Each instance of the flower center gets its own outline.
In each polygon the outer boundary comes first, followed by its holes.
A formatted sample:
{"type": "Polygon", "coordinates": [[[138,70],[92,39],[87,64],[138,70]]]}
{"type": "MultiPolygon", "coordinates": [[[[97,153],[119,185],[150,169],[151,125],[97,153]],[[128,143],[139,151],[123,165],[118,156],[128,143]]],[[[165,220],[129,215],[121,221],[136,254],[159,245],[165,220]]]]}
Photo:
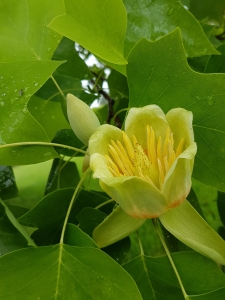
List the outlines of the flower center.
{"type": "Polygon", "coordinates": [[[153,184],[158,188],[161,189],[166,175],[174,161],[180,154],[183,150],[184,146],[184,138],[181,139],[175,152],[174,145],[173,133],[168,126],[165,139],[163,142],[161,136],[156,140],[154,129],[147,124],[146,131],[146,141],[147,149],[143,149],[133,134],[132,138],[132,142],[124,132],[122,132],[123,136],[123,145],[120,141],[116,141],[111,140],[111,144],[108,145],[108,149],[109,155],[105,155],[107,160],[109,169],[114,177],[129,176],[137,176],[153,184]]]}

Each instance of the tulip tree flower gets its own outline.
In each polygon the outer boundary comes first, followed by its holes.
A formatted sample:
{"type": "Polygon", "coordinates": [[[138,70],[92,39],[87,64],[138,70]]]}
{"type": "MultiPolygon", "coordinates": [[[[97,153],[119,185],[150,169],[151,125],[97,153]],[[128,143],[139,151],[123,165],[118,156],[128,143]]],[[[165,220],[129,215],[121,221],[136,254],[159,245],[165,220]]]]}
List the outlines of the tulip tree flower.
{"type": "Polygon", "coordinates": [[[181,108],[172,109],[165,115],[161,109],[155,105],[150,105],[140,108],[131,108],[125,122],[125,130],[123,131],[111,125],[103,125],[99,127],[91,137],[89,141],[90,162],[91,168],[94,172],[93,176],[100,179],[100,184],[103,190],[119,203],[124,211],[131,216],[137,218],[154,218],[158,217],[170,209],[179,205],[186,199],[191,187],[191,178],[195,156],[197,148],[194,139],[192,127],[192,113],[181,108]]]}
{"type": "Polygon", "coordinates": [[[99,247],[105,247],[129,235],[140,227],[147,218],[158,218],[164,227],[182,242],[197,251],[221,264],[225,265],[225,242],[207,223],[185,199],[191,187],[191,178],[195,156],[197,148],[194,138],[192,126],[192,113],[182,108],[176,108],[171,110],[165,115],[157,105],[150,105],[140,108],[131,108],[126,118],[124,131],[110,125],[101,125],[93,111],[85,103],[69,93],[67,100],[69,121],[74,132],[88,147],[90,156],[90,165],[94,177],[99,179],[102,189],[108,194],[119,204],[105,220],[94,229],[92,236],[99,247]]]}

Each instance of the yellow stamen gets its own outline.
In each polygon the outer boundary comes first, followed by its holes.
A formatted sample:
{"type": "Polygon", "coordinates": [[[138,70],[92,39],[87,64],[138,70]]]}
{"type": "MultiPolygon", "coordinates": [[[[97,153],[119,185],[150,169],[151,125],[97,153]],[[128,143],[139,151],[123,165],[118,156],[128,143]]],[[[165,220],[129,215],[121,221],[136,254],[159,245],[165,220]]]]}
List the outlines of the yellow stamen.
{"type": "Polygon", "coordinates": [[[180,141],[176,151],[176,157],[178,157],[182,151],[184,144],[184,139],[183,137],[180,141]]]}
{"type": "Polygon", "coordinates": [[[120,159],[118,154],[114,148],[110,145],[109,146],[109,152],[113,158],[114,160],[114,161],[122,172],[128,176],[129,176],[129,174],[125,168],[121,160],[120,159]]]}
{"type": "Polygon", "coordinates": [[[134,156],[134,150],[132,145],[127,135],[123,132],[122,131],[123,140],[125,144],[127,151],[128,154],[131,160],[133,160],[134,156]]]}
{"type": "Polygon", "coordinates": [[[146,150],[138,143],[137,139],[133,134],[131,141],[126,134],[122,132],[123,142],[112,140],[108,147],[108,151],[111,157],[105,155],[107,160],[109,169],[113,176],[117,177],[132,176],[137,176],[146,181],[156,186],[157,188],[162,189],[165,178],[170,168],[175,160],[183,150],[185,142],[183,138],[180,141],[175,152],[174,147],[174,140],[173,133],[168,126],[164,143],[161,136],[156,137],[153,128],[147,125],[146,130],[146,150]]]}
{"type": "MultiPolygon", "coordinates": [[[[129,163],[129,159],[127,157],[126,152],[125,155],[123,154],[121,150],[116,143],[112,140],[111,139],[111,143],[113,147],[117,152],[122,163],[126,170],[129,174],[131,177],[133,174],[133,173],[130,168],[129,163]]],[[[118,144],[118,141],[117,142],[118,144]]]]}

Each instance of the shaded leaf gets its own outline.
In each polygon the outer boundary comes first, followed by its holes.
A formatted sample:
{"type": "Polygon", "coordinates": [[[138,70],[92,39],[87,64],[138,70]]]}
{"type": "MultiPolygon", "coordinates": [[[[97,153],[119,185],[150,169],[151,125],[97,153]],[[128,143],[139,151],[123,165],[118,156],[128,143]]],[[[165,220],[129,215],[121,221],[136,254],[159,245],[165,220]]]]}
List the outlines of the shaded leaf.
{"type": "Polygon", "coordinates": [[[225,193],[218,191],[217,200],[217,204],[220,217],[222,222],[225,228],[225,193]]]}
{"type": "Polygon", "coordinates": [[[0,166],[0,196],[3,200],[6,199],[16,197],[18,194],[18,190],[15,181],[15,179],[13,171],[11,167],[4,166],[0,166]]]}
{"type": "Polygon", "coordinates": [[[49,176],[46,188],[46,190],[45,194],[47,194],[55,190],[60,189],[72,187],[76,187],[80,180],[80,176],[76,165],[74,162],[67,162],[60,159],[55,159],[53,162],[51,170],[49,176]]]}
{"type": "Polygon", "coordinates": [[[203,6],[201,0],[190,0],[189,3],[189,9],[190,11],[197,19],[206,23],[211,23],[223,25],[223,17],[225,8],[225,4],[224,0],[205,0],[203,6]]]}
{"type": "MultiPolygon", "coordinates": [[[[72,129],[63,129],[59,131],[58,131],[54,137],[52,141],[54,143],[62,144],[74,147],[80,149],[84,146],[82,142],[77,138],[72,129]]],[[[72,150],[66,149],[65,148],[55,147],[55,150],[60,154],[68,156],[72,156],[76,153],[72,150]]],[[[76,155],[77,156],[84,155],[78,152],[76,155]]]]}
{"type": "Polygon", "coordinates": [[[218,56],[213,55],[211,56],[210,57],[206,66],[205,72],[208,73],[225,73],[225,44],[221,44],[217,49],[222,54],[218,56]]]}
{"type": "Polygon", "coordinates": [[[100,211],[96,209],[89,207],[85,207],[87,208],[82,209],[76,217],[79,222],[79,227],[86,233],[91,236],[94,229],[96,227],[105,219],[107,215],[100,211]]]}

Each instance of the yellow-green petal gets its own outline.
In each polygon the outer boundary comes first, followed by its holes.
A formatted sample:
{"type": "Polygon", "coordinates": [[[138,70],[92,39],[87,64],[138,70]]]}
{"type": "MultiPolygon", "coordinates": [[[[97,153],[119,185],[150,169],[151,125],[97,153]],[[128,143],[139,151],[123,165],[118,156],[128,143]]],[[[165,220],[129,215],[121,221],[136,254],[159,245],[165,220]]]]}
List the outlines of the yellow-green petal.
{"type": "Polygon", "coordinates": [[[155,218],[167,211],[167,202],[165,198],[161,192],[152,184],[138,177],[124,177],[118,178],[114,177],[110,178],[101,178],[100,185],[105,192],[113,199],[117,201],[121,206],[124,211],[131,216],[137,218],[155,218]]]}
{"type": "Polygon", "coordinates": [[[104,155],[108,154],[108,146],[111,142],[111,140],[117,141],[116,140],[122,141],[122,131],[116,127],[111,125],[105,124],[97,128],[97,129],[94,133],[90,138],[89,143],[89,151],[90,155],[97,153],[104,155]]]}
{"type": "Polygon", "coordinates": [[[212,259],[218,263],[225,265],[225,242],[207,223],[197,212],[186,199],[180,206],[170,210],[166,213],[159,217],[162,224],[168,231],[185,244],[200,253],[212,259]]]}
{"type": "Polygon", "coordinates": [[[118,241],[126,237],[140,228],[146,220],[144,219],[140,219],[134,218],[125,213],[120,206],[117,206],[107,218],[100,224],[94,229],[92,236],[97,245],[101,248],[105,247],[118,241]]]}
{"type": "Polygon", "coordinates": [[[197,149],[196,144],[192,143],[183,153],[181,153],[179,157],[175,160],[166,176],[162,189],[163,194],[167,200],[168,206],[169,208],[173,208],[181,204],[186,198],[190,190],[191,186],[191,176],[193,168],[193,162],[197,149]]]}
{"type": "Polygon", "coordinates": [[[90,107],[85,103],[73,95],[68,93],[67,98],[67,112],[70,125],[76,136],[86,145],[88,144],[89,139],[91,136],[100,125],[100,123],[97,117],[90,107]]]}
{"type": "Polygon", "coordinates": [[[192,143],[194,142],[194,136],[192,124],[193,119],[193,115],[191,111],[188,111],[182,108],[174,108],[176,109],[172,109],[166,114],[166,118],[174,135],[174,141],[175,149],[176,149],[181,139],[184,138],[185,142],[185,146],[187,147],[192,143]]]}
{"type": "Polygon", "coordinates": [[[164,113],[161,109],[161,108],[156,105],[150,105],[140,108],[132,108],[130,109],[125,122],[125,131],[129,138],[131,138],[133,134],[137,137],[138,141],[139,144],[144,148],[146,148],[147,138],[146,140],[147,135],[146,130],[147,125],[148,125],[154,129],[156,138],[158,138],[160,135],[162,139],[165,139],[166,133],[166,131],[168,127],[169,126],[164,113]]]}

